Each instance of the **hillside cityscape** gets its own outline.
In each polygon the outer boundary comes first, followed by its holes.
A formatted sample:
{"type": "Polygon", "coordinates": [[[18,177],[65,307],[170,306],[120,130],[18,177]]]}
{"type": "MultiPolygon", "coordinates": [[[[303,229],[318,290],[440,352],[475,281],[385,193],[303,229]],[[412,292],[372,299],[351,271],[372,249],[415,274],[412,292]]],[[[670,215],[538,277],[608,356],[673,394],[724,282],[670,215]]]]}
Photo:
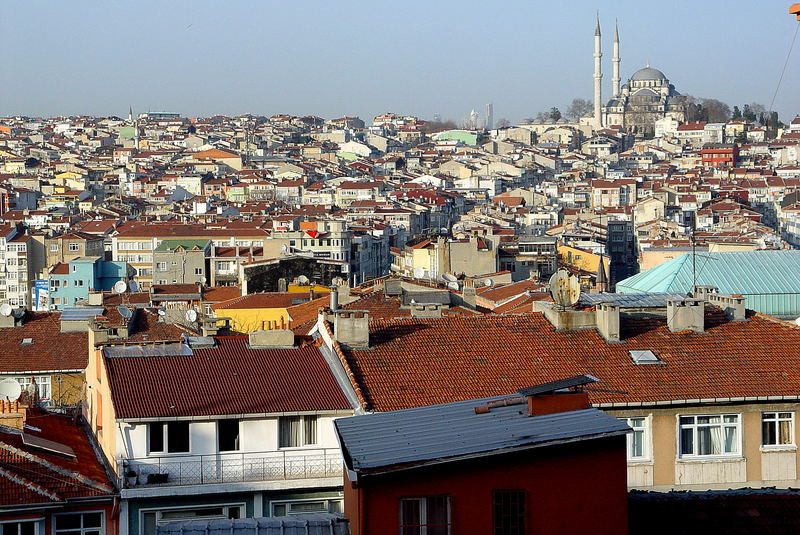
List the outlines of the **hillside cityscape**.
{"type": "MultiPolygon", "coordinates": [[[[121,102],[118,116],[7,114],[0,118],[0,520],[3,535],[194,535],[198,533],[370,535],[696,534],[800,533],[800,432],[795,424],[800,407],[800,108],[775,110],[776,95],[799,91],[785,75],[799,66],[791,47],[774,93],[728,103],[721,95],[694,96],[691,82],[654,64],[626,63],[625,25],[593,10],[573,28],[591,68],[576,96],[591,86],[592,96],[531,111],[521,121],[502,118],[502,102],[477,103],[460,118],[391,109],[370,117],[251,113],[197,116],[180,109],[141,110],[121,102]]],[[[788,10],[800,22],[800,3],[788,10]]]]}

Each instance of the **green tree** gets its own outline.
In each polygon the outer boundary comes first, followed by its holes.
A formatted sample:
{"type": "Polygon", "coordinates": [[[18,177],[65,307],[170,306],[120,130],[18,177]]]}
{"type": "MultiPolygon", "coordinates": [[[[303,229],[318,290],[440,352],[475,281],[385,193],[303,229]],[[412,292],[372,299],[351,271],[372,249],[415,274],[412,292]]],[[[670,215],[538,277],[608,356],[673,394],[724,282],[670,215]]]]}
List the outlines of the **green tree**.
{"type": "Polygon", "coordinates": [[[559,121],[562,117],[562,115],[560,111],[557,107],[552,107],[549,113],[551,122],[555,122],[559,121]]]}
{"type": "Polygon", "coordinates": [[[742,119],[742,113],[738,106],[734,106],[731,119],[736,121],[742,119]]]}
{"type": "Polygon", "coordinates": [[[754,122],[756,119],[756,115],[751,109],[749,104],[745,104],[743,107],[742,114],[744,120],[750,122],[754,122]]]}

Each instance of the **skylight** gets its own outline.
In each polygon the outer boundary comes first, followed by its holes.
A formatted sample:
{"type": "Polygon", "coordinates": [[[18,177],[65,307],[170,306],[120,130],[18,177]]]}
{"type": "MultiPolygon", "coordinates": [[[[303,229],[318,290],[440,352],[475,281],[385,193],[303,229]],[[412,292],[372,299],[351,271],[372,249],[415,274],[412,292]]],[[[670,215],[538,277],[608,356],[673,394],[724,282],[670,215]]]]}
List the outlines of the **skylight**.
{"type": "Polygon", "coordinates": [[[630,350],[629,354],[634,364],[640,365],[649,364],[660,364],[664,362],[658,357],[650,350],[630,350]]]}

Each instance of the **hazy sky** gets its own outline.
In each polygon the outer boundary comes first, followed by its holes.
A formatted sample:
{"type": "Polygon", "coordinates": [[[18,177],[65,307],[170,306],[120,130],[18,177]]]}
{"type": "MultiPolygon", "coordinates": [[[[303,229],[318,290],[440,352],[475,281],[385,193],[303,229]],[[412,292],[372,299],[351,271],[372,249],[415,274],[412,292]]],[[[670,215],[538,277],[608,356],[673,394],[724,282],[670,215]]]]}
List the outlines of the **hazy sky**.
{"type": "MultiPolygon", "coordinates": [[[[496,117],[515,121],[555,105],[564,110],[572,97],[592,98],[594,12],[599,8],[603,34],[603,99],[610,97],[613,20],[619,19],[623,81],[647,62],[662,70],[681,93],[718,98],[732,105],[755,101],[769,106],[798,22],[787,13],[790,0],[580,1],[346,1],[129,0],[125,1],[0,0],[0,115],[22,114],[47,116],[64,114],[127,115],[127,109],[176,111],[186,116],[221,114],[314,114],[327,117],[355,114],[367,119],[383,111],[460,120],[474,107],[482,113],[486,102],[493,101],[496,117]]],[[[783,118],[800,112],[800,46],[797,42],[774,106],[783,118]]]]}

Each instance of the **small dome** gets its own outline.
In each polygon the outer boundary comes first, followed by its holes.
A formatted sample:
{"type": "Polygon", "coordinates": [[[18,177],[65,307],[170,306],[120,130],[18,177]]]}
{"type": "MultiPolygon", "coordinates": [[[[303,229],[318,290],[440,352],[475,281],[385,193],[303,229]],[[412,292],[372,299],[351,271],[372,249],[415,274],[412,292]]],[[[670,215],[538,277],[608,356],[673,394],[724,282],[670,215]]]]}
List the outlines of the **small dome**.
{"type": "Polygon", "coordinates": [[[631,76],[631,80],[637,81],[650,80],[667,80],[666,76],[659,70],[648,66],[637,71],[631,76]]]}

